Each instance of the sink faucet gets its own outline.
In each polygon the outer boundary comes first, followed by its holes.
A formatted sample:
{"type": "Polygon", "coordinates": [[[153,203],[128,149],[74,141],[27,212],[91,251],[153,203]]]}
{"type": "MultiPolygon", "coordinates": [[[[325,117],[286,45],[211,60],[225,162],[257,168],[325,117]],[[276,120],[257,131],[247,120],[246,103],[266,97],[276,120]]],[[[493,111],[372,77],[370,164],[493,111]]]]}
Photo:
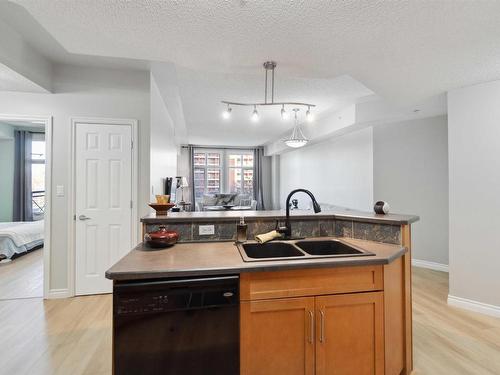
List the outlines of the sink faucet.
{"type": "Polygon", "coordinates": [[[291,238],[291,232],[292,234],[290,219],[290,200],[293,195],[298,192],[302,192],[307,194],[311,198],[313,206],[314,212],[317,213],[321,212],[321,208],[314,196],[309,190],[303,189],[296,189],[291,191],[288,196],[286,200],[286,216],[285,227],[277,227],[277,232],[283,234],[285,238],[291,238]]]}

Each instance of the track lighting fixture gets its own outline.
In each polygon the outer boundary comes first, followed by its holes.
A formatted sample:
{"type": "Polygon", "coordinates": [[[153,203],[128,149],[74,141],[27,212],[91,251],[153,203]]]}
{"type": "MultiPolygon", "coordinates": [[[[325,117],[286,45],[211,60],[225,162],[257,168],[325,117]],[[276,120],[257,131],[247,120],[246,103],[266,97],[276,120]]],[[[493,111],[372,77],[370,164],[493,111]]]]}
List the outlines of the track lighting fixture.
{"type": "Polygon", "coordinates": [[[277,63],[273,61],[268,61],[263,64],[265,71],[265,83],[264,102],[256,103],[246,103],[225,101],[221,101],[229,107],[223,112],[223,118],[228,119],[231,113],[231,108],[228,106],[253,106],[254,108],[250,119],[255,122],[259,120],[259,115],[256,108],[258,106],[281,106],[281,118],[285,120],[289,119],[289,115],[285,109],[285,105],[299,107],[307,107],[306,119],[309,123],[313,120],[313,116],[311,112],[311,108],[316,106],[314,104],[299,102],[274,102],[274,74],[277,63]],[[268,101],[268,91],[270,85],[270,101],[268,101]]]}

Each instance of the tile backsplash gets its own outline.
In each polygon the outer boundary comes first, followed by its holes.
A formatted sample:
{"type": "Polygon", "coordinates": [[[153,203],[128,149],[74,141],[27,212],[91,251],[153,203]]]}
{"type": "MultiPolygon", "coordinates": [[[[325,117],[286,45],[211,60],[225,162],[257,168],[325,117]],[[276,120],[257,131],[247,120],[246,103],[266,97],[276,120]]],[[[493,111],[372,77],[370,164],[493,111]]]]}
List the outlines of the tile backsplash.
{"type": "MultiPolygon", "coordinates": [[[[308,219],[292,220],[292,235],[298,237],[317,237],[330,236],[354,238],[394,244],[401,244],[401,225],[385,224],[347,220],[321,219],[308,219]]],[[[169,221],[162,223],[169,230],[175,230],[180,234],[179,242],[198,242],[236,240],[236,226],[239,221],[212,221],[208,222],[171,222],[169,221]],[[199,225],[214,225],[214,234],[206,235],[199,235],[199,225]]],[[[248,239],[253,239],[256,235],[268,232],[275,229],[276,225],[276,220],[260,220],[247,221],[248,227],[248,239]]],[[[145,224],[145,233],[157,230],[160,223],[149,223],[145,224]]],[[[279,222],[283,224],[284,219],[279,222]]]]}

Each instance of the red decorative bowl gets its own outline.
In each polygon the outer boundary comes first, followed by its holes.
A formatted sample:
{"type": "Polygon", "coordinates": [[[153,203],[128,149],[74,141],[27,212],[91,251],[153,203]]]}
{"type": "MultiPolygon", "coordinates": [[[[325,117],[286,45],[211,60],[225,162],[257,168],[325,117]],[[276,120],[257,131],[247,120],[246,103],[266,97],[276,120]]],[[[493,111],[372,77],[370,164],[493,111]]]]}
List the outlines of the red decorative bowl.
{"type": "Polygon", "coordinates": [[[172,246],[177,242],[179,238],[179,234],[175,231],[167,230],[165,226],[160,226],[158,230],[153,232],[147,233],[144,237],[145,242],[152,248],[163,248],[167,247],[172,246]]]}
{"type": "Polygon", "coordinates": [[[156,215],[159,216],[166,216],[171,208],[175,206],[175,204],[171,203],[149,203],[149,206],[153,208],[156,212],[156,215]]]}

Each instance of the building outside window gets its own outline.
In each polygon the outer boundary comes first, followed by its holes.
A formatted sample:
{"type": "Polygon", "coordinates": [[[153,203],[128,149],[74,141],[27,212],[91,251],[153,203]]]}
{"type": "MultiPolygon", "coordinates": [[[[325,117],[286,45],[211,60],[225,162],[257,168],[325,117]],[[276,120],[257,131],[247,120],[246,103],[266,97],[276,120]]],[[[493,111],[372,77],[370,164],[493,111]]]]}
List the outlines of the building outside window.
{"type": "Polygon", "coordinates": [[[45,143],[44,134],[40,133],[32,133],[31,152],[31,157],[30,161],[31,167],[31,184],[32,198],[31,200],[33,216],[33,220],[39,220],[43,219],[45,207],[45,143]]]}
{"type": "Polygon", "coordinates": [[[244,194],[252,198],[254,197],[254,157],[253,150],[239,149],[201,149],[195,149],[193,159],[193,166],[195,201],[200,201],[206,193],[209,195],[220,193],[227,193],[244,194]]]}

